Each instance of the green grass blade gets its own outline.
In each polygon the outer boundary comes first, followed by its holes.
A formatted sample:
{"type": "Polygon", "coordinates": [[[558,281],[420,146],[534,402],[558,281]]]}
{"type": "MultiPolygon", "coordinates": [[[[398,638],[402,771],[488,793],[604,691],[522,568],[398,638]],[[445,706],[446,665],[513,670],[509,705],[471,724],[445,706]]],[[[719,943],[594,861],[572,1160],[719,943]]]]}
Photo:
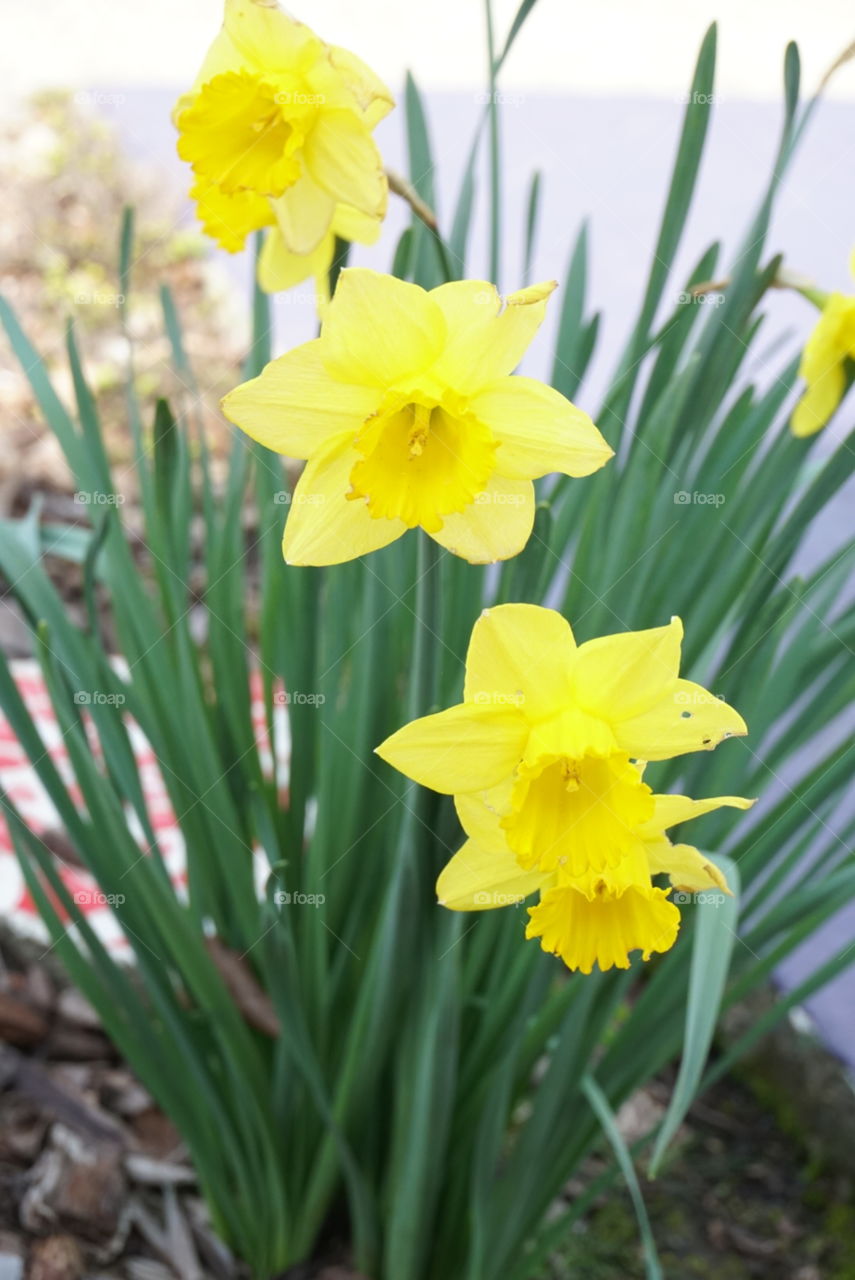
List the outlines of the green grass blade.
{"type": "Polygon", "coordinates": [[[644,1253],[646,1280],[664,1280],[648,1215],[630,1153],[619,1130],[613,1113],[604,1094],[591,1076],[586,1074],[582,1082],[582,1089],[598,1119],[611,1146],[629,1191],[637,1217],[644,1253]]]}
{"type": "Polygon", "coordinates": [[[716,861],[727,877],[733,891],[733,897],[723,896],[723,902],[699,905],[692,952],[684,1045],[680,1069],[668,1109],[662,1123],[650,1162],[650,1177],[655,1176],[667,1148],[683,1120],[697,1092],[709,1051],[726,985],[738,920],[740,884],[737,866],[731,860],[720,856],[716,861]]]}

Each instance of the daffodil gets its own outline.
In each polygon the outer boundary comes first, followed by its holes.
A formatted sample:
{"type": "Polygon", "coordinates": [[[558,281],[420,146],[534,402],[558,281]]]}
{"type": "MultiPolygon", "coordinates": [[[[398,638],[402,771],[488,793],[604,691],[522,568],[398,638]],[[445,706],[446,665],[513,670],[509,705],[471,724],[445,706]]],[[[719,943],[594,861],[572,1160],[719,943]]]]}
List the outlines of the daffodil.
{"type": "Polygon", "coordinates": [[[381,159],[371,131],[394,104],[389,90],[353,53],[326,44],[307,27],[291,19],[270,0],[226,0],[224,26],[209,50],[191,91],[180,99],[175,112],[180,156],[191,164],[196,179],[191,191],[204,230],[231,252],[241,249],[249,232],[272,227],[261,268],[261,283],[267,289],[297,283],[329,267],[335,235],[368,243],[375,239],[386,210],[388,190],[381,159]]]}
{"type": "Polygon", "coordinates": [[[678,618],[665,627],[604,637],[577,646],[568,622],[557,612],[531,605],[504,605],[484,612],[474,628],[467,656],[463,703],[405,726],[377,748],[382,758],[419,783],[453,796],[467,840],[439,877],[438,894],[443,905],[462,911],[518,903],[539,889],[541,901],[531,909],[527,933],[575,969],[627,967],[631,950],[640,949],[645,958],[674,944],[680,911],[651,877],[663,873],[680,889],[727,888],[719,869],[690,846],[669,843],[668,828],[725,804],[745,809],[751,802],[733,796],[695,802],[683,796],[656,796],[644,781],[641,761],[660,760],[715,747],[722,739],[746,733],[744,721],[727,703],[679,676],[682,627],[678,618]]]}
{"type": "MultiPolygon", "coordinates": [[[[804,348],[798,374],[808,385],[793,414],[791,425],[793,433],[800,438],[814,434],[826,425],[840,404],[848,385],[847,362],[855,359],[855,297],[836,293],[824,295],[814,291],[803,290],[810,299],[822,305],[820,317],[804,348]]],[[[849,264],[855,276],[855,252],[849,264]]]]}
{"type": "Polygon", "coordinates": [[[334,564],[377,550],[418,525],[443,546],[473,563],[485,563],[517,555],[531,534],[535,504],[532,480],[554,471],[580,477],[598,470],[613,454],[588,416],[551,388],[527,377],[511,376],[540,324],[554,283],[532,286],[502,300],[492,285],[476,281],[453,282],[431,290],[365,269],[343,270],[318,338],[271,362],[259,377],[236,388],[222,402],[226,416],[259,442],[284,455],[309,460],[294,493],[283,542],[285,558],[293,564],[334,564]]]}

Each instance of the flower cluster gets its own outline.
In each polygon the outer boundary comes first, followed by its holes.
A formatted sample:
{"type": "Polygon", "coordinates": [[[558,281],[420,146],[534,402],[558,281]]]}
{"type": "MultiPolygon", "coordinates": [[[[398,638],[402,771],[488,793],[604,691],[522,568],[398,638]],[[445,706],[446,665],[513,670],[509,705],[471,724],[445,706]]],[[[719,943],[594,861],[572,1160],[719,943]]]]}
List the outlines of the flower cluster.
{"type": "Polygon", "coordinates": [[[463,703],[405,726],[377,748],[382,758],[419,783],[453,797],[467,840],[440,875],[437,888],[441,904],[455,910],[476,910],[518,902],[539,890],[540,902],[530,909],[526,936],[540,938],[543,949],[560,955],[570,969],[629,967],[629,952],[640,948],[645,959],[674,945],[680,922],[679,910],[653,878],[664,873],[674,887],[687,890],[728,889],[720,869],[691,846],[669,842],[669,828],[724,805],[745,809],[753,802],[732,796],[696,801],[683,796],[655,795],[645,782],[643,761],[659,761],[698,750],[711,750],[725,738],[747,732],[739,713],[703,688],[679,677],[682,626],[678,618],[662,628],[602,637],[577,646],[569,624],[557,611],[514,603],[487,610],[475,625],[468,652],[463,703]]]}
{"type": "MultiPolygon", "coordinates": [[[[365,269],[343,270],[330,300],[327,285],[335,236],[367,242],[376,236],[386,208],[387,184],[371,130],[393,103],[384,85],[352,54],[328,45],[266,0],[226,0],[225,22],[190,93],[178,104],[179,151],[195,172],[194,195],[204,227],[228,249],[240,249],[249,230],[271,227],[258,267],[263,288],[287,288],[313,273],[323,294],[321,336],[285,354],[224,397],[223,413],[249,436],[280,455],[307,461],[289,504],[282,551],[291,565],[334,565],[380,549],[414,528],[474,565],[508,559],[522,551],[533,529],[536,480],[554,472],[585,478],[604,466],[614,453],[590,418],[553,388],[514,373],[543,319],[554,282],[533,285],[502,299],[492,283],[452,280],[433,290],[365,269]]],[[[473,629],[463,704],[404,726],[378,749],[383,758],[423,785],[453,795],[467,841],[438,878],[439,901],[453,910],[477,910],[540,895],[526,931],[573,969],[625,967],[636,948],[647,958],[674,945],[680,912],[662,875],[678,890],[730,892],[719,868],[692,847],[669,840],[670,828],[720,806],[749,807],[738,796],[702,800],[654,794],[644,778],[644,763],[704,749],[747,730],[736,711],[679,675],[681,624],[577,644],[560,614],[534,606],[509,604],[487,611],[473,629]]],[[[841,397],[842,361],[855,347],[855,314],[832,300],[804,359],[810,385],[798,422],[812,424],[841,397]]]]}
{"type": "Polygon", "coordinates": [[[377,238],[387,205],[387,181],[371,131],[395,103],[387,87],[351,52],[328,44],[267,0],[226,0],[224,25],[211,46],[191,90],[179,100],[175,110],[179,155],[191,164],[196,179],[191,191],[203,229],[229,251],[241,250],[250,231],[271,227],[259,266],[260,284],[269,291],[285,289],[313,275],[325,292],[336,236],[369,244],[377,238]]]}

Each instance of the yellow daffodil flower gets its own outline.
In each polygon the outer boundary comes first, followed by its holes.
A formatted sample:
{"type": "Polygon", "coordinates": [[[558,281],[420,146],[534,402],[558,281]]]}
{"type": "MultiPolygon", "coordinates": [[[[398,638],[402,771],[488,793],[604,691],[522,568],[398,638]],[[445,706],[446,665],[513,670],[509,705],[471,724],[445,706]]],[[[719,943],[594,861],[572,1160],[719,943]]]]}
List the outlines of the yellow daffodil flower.
{"type": "Polygon", "coordinates": [[[492,285],[477,281],[451,282],[430,291],[368,269],[343,270],[318,338],[271,362],[259,377],[236,388],[222,402],[226,417],[276,453],[309,460],[294,493],[282,547],[288,563],[320,565],[344,562],[384,546],[418,525],[445,548],[476,564],[517,555],[531,535],[535,504],[532,480],[556,470],[578,478],[598,470],[613,453],[587,415],[551,388],[527,377],[510,376],[540,325],[554,283],[530,287],[502,300],[492,285]]]}
{"type": "MultiPolygon", "coordinates": [[[[794,435],[801,438],[813,435],[826,425],[836,410],[847,389],[846,361],[855,359],[855,297],[836,293],[825,295],[812,291],[803,291],[813,300],[821,303],[821,315],[804,348],[798,374],[808,385],[793,414],[791,426],[794,435]]],[[[849,263],[855,277],[855,252],[849,263]]]]}
{"type": "Polygon", "coordinates": [[[179,155],[191,164],[196,180],[191,191],[204,230],[232,253],[242,248],[249,232],[273,226],[259,274],[263,288],[282,288],[319,274],[331,260],[335,234],[371,244],[385,215],[388,190],[381,159],[371,131],[394,104],[388,88],[353,53],[325,44],[310,29],[288,17],[272,0],[226,0],[224,26],[209,50],[191,91],[180,99],[175,111],[179,155]]]}
{"type": "Polygon", "coordinates": [[[423,785],[453,796],[467,840],[439,877],[438,893],[441,903],[456,910],[482,909],[519,901],[540,889],[541,901],[531,910],[527,933],[575,969],[628,967],[630,950],[641,949],[644,957],[674,945],[680,913],[665,889],[653,885],[651,877],[664,872],[680,890],[727,889],[719,869],[688,845],[672,845],[665,834],[670,827],[724,805],[747,809],[751,802],[734,796],[698,801],[679,796],[655,796],[645,782],[637,760],[662,760],[697,750],[710,750],[727,737],[744,734],[747,726],[735,710],[700,686],[679,677],[682,624],[676,618],[666,627],[602,637],[577,646],[568,622],[557,612],[530,605],[505,605],[486,611],[475,625],[467,656],[463,703],[405,726],[376,749],[382,758],[423,785]]]}

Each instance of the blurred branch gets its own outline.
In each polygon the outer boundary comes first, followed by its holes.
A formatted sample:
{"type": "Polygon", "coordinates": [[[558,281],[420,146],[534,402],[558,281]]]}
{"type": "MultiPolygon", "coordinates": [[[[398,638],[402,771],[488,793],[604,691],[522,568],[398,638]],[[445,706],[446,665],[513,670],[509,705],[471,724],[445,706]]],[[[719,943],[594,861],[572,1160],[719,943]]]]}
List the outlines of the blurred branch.
{"type": "Polygon", "coordinates": [[[823,93],[822,92],[836,72],[855,57],[855,40],[847,46],[847,47],[830,66],[825,73],[819,83],[817,90],[817,94],[823,93]]]}
{"type": "Polygon", "coordinates": [[[386,175],[390,190],[401,198],[408,204],[415,215],[433,232],[437,232],[438,228],[437,218],[433,211],[421,198],[411,183],[405,177],[390,169],[386,169],[386,175]]]}

